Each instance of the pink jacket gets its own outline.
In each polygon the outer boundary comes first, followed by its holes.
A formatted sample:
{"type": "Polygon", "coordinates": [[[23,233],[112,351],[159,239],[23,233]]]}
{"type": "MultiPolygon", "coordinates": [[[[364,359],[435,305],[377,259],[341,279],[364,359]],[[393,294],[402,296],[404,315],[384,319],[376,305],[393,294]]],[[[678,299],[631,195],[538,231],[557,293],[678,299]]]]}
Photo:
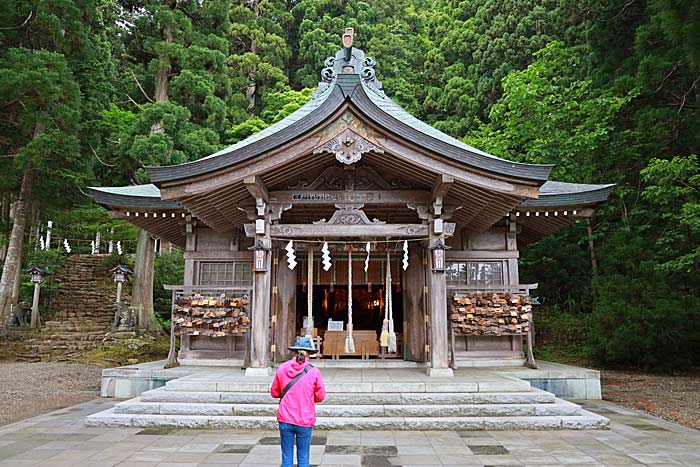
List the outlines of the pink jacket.
{"type": "MultiPolygon", "coordinates": [[[[307,427],[313,427],[316,422],[315,402],[322,402],[325,398],[326,393],[323,379],[319,370],[313,367],[303,376],[294,385],[280,402],[278,412],[277,421],[307,427]]],[[[289,382],[311,363],[306,359],[300,364],[294,358],[284,363],[278,370],[270,388],[270,394],[275,398],[279,398],[289,382]]]]}

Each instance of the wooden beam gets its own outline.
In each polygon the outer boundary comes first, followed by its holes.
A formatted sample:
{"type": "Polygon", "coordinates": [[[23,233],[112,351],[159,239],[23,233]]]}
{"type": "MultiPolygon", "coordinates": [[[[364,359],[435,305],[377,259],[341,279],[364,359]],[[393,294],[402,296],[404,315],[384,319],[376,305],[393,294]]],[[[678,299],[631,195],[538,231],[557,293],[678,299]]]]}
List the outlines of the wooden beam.
{"type": "Polygon", "coordinates": [[[429,204],[431,197],[430,192],[423,190],[332,190],[325,191],[309,190],[270,191],[270,203],[301,205],[330,205],[346,203],[361,204],[398,204],[402,205],[409,204],[429,204]]]}
{"type": "MultiPolygon", "coordinates": [[[[276,238],[341,238],[352,237],[367,238],[376,237],[383,238],[388,237],[411,238],[427,237],[430,233],[430,226],[426,224],[388,224],[354,225],[295,224],[278,224],[270,226],[270,236],[276,238]]],[[[452,223],[444,223],[446,237],[453,235],[456,225],[452,223]]],[[[254,235],[254,224],[245,224],[246,236],[254,235]]]]}
{"type": "Polygon", "coordinates": [[[435,179],[431,193],[432,197],[432,201],[436,201],[439,198],[443,200],[447,193],[452,186],[454,182],[454,177],[444,174],[439,174],[435,179]]]}
{"type": "Polygon", "coordinates": [[[266,203],[270,203],[270,196],[266,186],[264,184],[259,176],[255,175],[256,176],[250,176],[245,178],[243,183],[246,187],[252,196],[256,199],[262,199],[266,203]]]}

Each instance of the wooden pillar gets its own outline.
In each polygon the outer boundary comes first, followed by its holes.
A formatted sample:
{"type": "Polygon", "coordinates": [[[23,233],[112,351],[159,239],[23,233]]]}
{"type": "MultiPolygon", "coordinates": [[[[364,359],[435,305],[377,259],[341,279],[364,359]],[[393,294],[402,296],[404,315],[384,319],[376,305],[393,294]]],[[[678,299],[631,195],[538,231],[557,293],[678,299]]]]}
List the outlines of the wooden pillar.
{"type": "MultiPolygon", "coordinates": [[[[264,272],[253,272],[253,292],[251,312],[251,323],[250,367],[246,369],[246,376],[257,376],[269,374],[270,370],[269,358],[270,340],[270,322],[271,284],[272,268],[271,261],[272,253],[268,251],[266,257],[267,264],[264,272]]],[[[270,248],[271,244],[270,235],[270,225],[269,216],[265,216],[264,222],[265,226],[265,233],[256,235],[256,241],[260,240],[264,246],[270,248]]]]}
{"type": "Polygon", "coordinates": [[[407,334],[404,338],[404,359],[411,361],[424,362],[425,334],[424,330],[425,324],[424,318],[425,314],[423,300],[423,296],[425,285],[425,276],[423,262],[423,253],[420,247],[413,242],[409,244],[409,265],[407,269],[404,273],[403,288],[404,294],[404,306],[405,320],[408,324],[407,330],[407,334]]]}
{"type": "MultiPolygon", "coordinates": [[[[183,285],[195,285],[195,260],[188,256],[188,252],[197,252],[197,234],[194,228],[190,222],[187,223],[185,234],[186,232],[186,241],[184,259],[184,264],[183,285]]],[[[191,348],[190,336],[186,335],[180,335],[180,346],[179,357],[184,358],[191,348]]]]}
{"type": "Polygon", "coordinates": [[[288,359],[291,352],[287,350],[289,346],[293,345],[296,332],[296,296],[297,274],[296,270],[290,270],[286,262],[284,254],[280,253],[280,260],[277,269],[277,274],[276,281],[277,285],[276,304],[276,310],[277,314],[276,319],[275,351],[274,358],[277,363],[288,359]]]}
{"type": "MultiPolygon", "coordinates": [[[[429,289],[430,329],[430,366],[428,370],[428,375],[438,377],[448,377],[453,376],[453,370],[449,367],[448,350],[448,324],[446,286],[446,279],[444,271],[433,272],[432,263],[431,250],[427,249],[425,253],[428,259],[426,263],[429,289]]],[[[430,245],[432,245],[440,239],[440,235],[431,235],[430,245]]]]}

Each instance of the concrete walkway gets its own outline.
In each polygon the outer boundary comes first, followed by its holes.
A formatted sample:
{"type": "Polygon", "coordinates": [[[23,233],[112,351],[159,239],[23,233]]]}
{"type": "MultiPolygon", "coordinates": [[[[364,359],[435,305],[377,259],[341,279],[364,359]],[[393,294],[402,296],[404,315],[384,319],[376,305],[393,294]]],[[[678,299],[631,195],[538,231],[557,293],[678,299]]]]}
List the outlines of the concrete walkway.
{"type": "MultiPolygon", "coordinates": [[[[583,401],[584,408],[611,419],[611,429],[600,431],[512,431],[508,432],[402,431],[314,431],[311,452],[312,465],[399,466],[555,466],[700,466],[700,432],[600,401],[583,401]]],[[[105,466],[152,466],[175,467],[216,466],[278,466],[280,461],[278,433],[271,431],[210,431],[128,428],[85,427],[85,416],[111,408],[116,401],[100,399],[0,428],[0,466],[100,467],[105,466]]]]}

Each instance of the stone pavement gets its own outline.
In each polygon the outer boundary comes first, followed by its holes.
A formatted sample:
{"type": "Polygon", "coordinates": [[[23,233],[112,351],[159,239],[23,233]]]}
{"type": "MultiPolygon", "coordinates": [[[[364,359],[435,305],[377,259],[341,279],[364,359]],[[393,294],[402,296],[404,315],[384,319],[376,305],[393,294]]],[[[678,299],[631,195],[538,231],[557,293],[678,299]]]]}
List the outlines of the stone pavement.
{"type": "MultiPolygon", "coordinates": [[[[473,431],[468,432],[448,431],[314,431],[311,450],[311,465],[398,466],[584,466],[700,466],[700,432],[600,401],[585,401],[584,408],[611,419],[611,430],[573,431],[513,431],[501,432],[473,431]]],[[[0,466],[48,466],[52,467],[143,466],[181,467],[210,466],[278,466],[280,461],[278,433],[269,431],[175,430],[160,428],[106,428],[85,426],[85,416],[109,408],[115,404],[115,400],[99,399],[0,428],[0,466]]]]}

